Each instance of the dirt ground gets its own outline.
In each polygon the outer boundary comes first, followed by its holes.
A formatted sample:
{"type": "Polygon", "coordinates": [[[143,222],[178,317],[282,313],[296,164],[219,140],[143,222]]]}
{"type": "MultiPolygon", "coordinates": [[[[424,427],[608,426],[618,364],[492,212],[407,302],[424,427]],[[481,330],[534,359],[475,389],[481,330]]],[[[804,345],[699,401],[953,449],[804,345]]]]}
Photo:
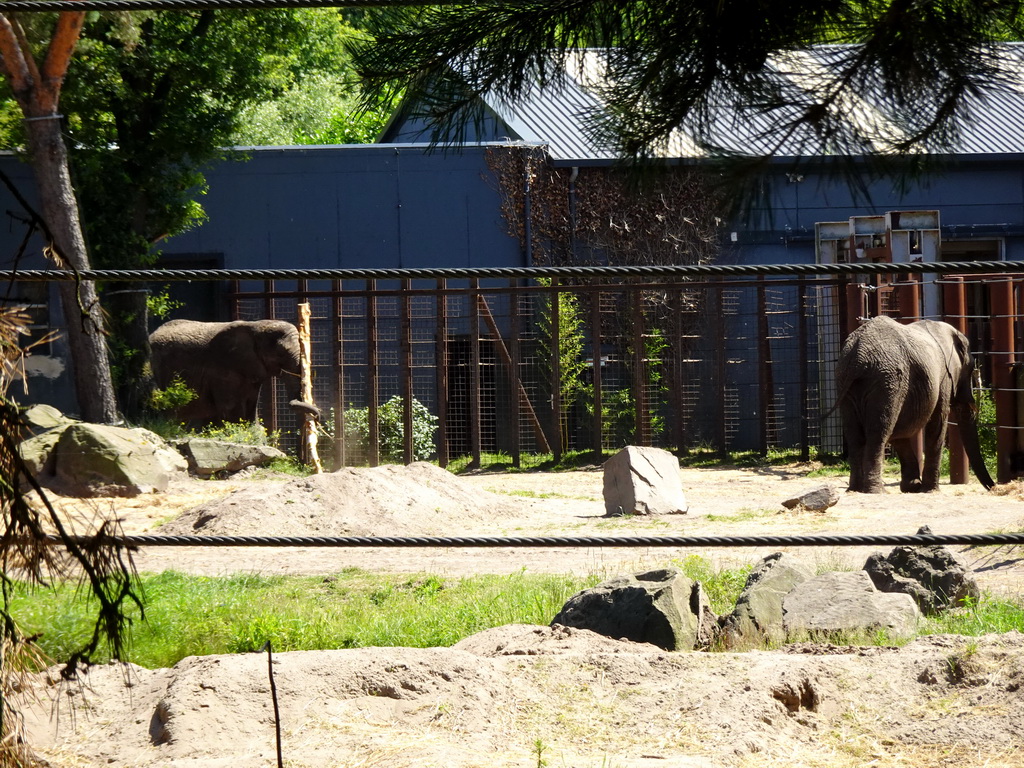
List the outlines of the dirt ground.
{"type": "MultiPolygon", "coordinates": [[[[588,768],[748,766],[1024,766],[1024,635],[1011,633],[980,638],[928,637],[898,649],[795,645],[771,653],[674,653],[561,628],[511,626],[490,630],[447,649],[374,648],[276,654],[273,674],[280,703],[284,765],[296,767],[537,766],[588,768]]],[[[309,478],[261,477],[179,482],[167,494],[101,501],[98,511],[118,514],[126,533],[326,536],[507,535],[575,536],[914,533],[925,524],[938,534],[1024,531],[1024,489],[1015,483],[987,494],[976,482],[921,495],[883,495],[842,494],[839,503],[824,513],[786,510],[780,502],[826,483],[843,489],[844,478],[807,478],[807,465],[756,470],[686,469],[680,472],[689,507],[685,515],[618,518],[605,517],[600,468],[564,473],[487,473],[453,476],[428,464],[343,471],[309,478]]],[[[27,719],[29,742],[55,766],[276,766],[274,720],[265,655],[188,658],[169,670],[97,667],[79,689],[38,679],[27,719]]],[[[654,567],[693,553],[730,565],[753,562],[775,549],[598,548],[486,549],[371,548],[323,549],[151,547],[134,557],[140,571],[174,570],[213,575],[245,572],[327,574],[349,567],[392,572],[429,572],[451,577],[475,573],[566,572],[616,575],[654,567]]],[[[1024,548],[958,548],[985,591],[1020,598],[1024,581],[1024,548]]],[[[793,548],[793,552],[817,568],[859,568],[873,548],[793,548]]]]}

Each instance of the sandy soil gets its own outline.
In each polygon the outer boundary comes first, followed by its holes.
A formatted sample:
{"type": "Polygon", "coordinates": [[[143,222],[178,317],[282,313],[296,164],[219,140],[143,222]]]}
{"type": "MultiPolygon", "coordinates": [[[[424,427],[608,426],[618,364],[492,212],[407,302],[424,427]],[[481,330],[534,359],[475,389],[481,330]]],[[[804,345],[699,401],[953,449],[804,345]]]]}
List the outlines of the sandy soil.
{"type": "MultiPolygon", "coordinates": [[[[503,627],[467,639],[452,649],[373,648],[275,655],[274,675],[281,707],[284,764],[291,766],[571,766],[575,768],[647,766],[1024,766],[1024,636],[1012,633],[981,638],[930,637],[899,649],[797,645],[773,653],[672,653],[561,628],[503,627]]],[[[1024,530],[1022,487],[945,486],[933,495],[846,495],[826,513],[784,510],[781,501],[828,482],[842,488],[844,480],[807,478],[808,466],[752,470],[682,470],[689,511],[683,516],[609,518],[604,515],[601,472],[450,475],[428,464],[338,472],[304,479],[264,478],[180,482],[168,494],[103,501],[100,511],[117,513],[127,533],[266,535],[569,535],[573,536],[912,533],[926,523],[937,534],[1011,532],[1024,530]]],[[[29,742],[55,766],[276,766],[272,704],[265,655],[189,658],[169,670],[94,668],[81,688],[68,688],[41,677],[33,688],[40,698],[28,713],[29,742]]],[[[153,548],[137,553],[139,570],[225,574],[239,572],[328,574],[346,567],[448,575],[533,571],[617,574],[660,565],[693,552],[682,548],[404,549],[153,548]]],[[[1024,581],[1024,551],[1018,547],[962,549],[984,590],[1020,597],[1024,581]]],[[[860,567],[871,548],[801,548],[793,551],[818,567],[860,567]]],[[[752,562],[772,550],[720,548],[696,551],[725,564],[752,562]]]]}

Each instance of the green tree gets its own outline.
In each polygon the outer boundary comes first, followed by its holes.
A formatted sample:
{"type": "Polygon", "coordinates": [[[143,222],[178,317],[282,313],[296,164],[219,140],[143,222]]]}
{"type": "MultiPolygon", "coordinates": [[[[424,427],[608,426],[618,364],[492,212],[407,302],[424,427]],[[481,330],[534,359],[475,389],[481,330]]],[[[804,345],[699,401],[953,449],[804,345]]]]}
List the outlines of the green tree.
{"type": "MultiPolygon", "coordinates": [[[[41,215],[35,223],[41,227],[47,242],[46,251],[63,266],[76,270],[89,269],[90,265],[69,170],[67,148],[61,134],[60,109],[62,92],[69,63],[78,42],[85,16],[84,12],[68,12],[22,16],[14,13],[0,13],[0,72],[21,114],[26,147],[41,202],[41,215]]],[[[59,283],[61,302],[66,321],[66,332],[73,363],[75,392],[81,417],[92,422],[111,423],[117,420],[117,410],[104,336],[104,323],[93,284],[87,281],[59,283]]]]}
{"type": "Polygon", "coordinates": [[[604,106],[590,115],[590,131],[628,158],[646,158],[681,127],[711,154],[727,155],[718,123],[724,111],[735,111],[750,134],[754,154],[767,157],[784,142],[829,148],[836,155],[902,156],[905,166],[927,154],[920,149],[942,150],[954,144],[968,97],[999,87],[1007,78],[995,41],[1020,38],[1022,5],[1015,0],[985,2],[896,0],[662,0],[497,0],[490,2],[395,10],[377,17],[370,36],[352,45],[355,65],[368,84],[368,99],[401,90],[434,121],[439,141],[458,140],[467,121],[480,114],[479,96],[489,93],[513,102],[538,85],[557,85],[566,70],[579,65],[578,50],[591,46],[604,49],[602,78],[594,87],[604,106]],[[777,74],[785,55],[818,43],[856,44],[840,50],[828,70],[803,80],[799,88],[783,87],[777,74]],[[850,119],[851,106],[867,93],[876,95],[878,110],[850,119]]]}
{"type": "Polygon", "coordinates": [[[309,11],[303,17],[306,30],[303,36],[304,46],[293,48],[287,55],[274,57],[276,65],[276,96],[251,104],[243,110],[239,126],[232,139],[234,145],[292,145],[373,143],[386,121],[391,105],[378,102],[368,109],[360,107],[360,87],[344,43],[359,32],[343,21],[344,14],[336,10],[309,11]]]}

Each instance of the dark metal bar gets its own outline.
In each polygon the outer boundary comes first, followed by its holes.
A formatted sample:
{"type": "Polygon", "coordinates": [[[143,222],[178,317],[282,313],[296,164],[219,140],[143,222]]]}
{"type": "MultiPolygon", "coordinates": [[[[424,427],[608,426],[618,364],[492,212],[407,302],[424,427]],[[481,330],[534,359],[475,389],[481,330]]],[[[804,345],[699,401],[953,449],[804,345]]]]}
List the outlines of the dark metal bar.
{"type": "Polygon", "coordinates": [[[641,291],[635,289],[632,296],[632,323],[633,369],[634,422],[635,426],[634,435],[635,444],[648,447],[651,443],[648,409],[645,337],[645,326],[641,291]]]}
{"type": "MultiPolygon", "coordinates": [[[[797,338],[799,361],[800,415],[801,413],[799,434],[800,444],[800,460],[806,462],[810,460],[810,426],[811,422],[809,398],[810,380],[809,341],[806,284],[802,281],[797,290],[797,338]]],[[[819,401],[819,412],[824,413],[829,407],[819,401]]]]}
{"type": "Polygon", "coordinates": [[[671,364],[668,374],[669,424],[668,431],[677,456],[685,455],[683,416],[683,362],[683,317],[682,310],[683,302],[682,289],[672,292],[670,302],[671,332],[669,345],[671,364]]]}
{"type": "Polygon", "coordinates": [[[403,394],[403,457],[406,464],[412,463],[415,459],[414,442],[413,409],[414,392],[412,370],[411,317],[411,310],[409,289],[412,282],[406,279],[402,281],[403,291],[400,306],[401,315],[400,322],[400,368],[401,386],[403,394]]]}
{"type": "MultiPolygon", "coordinates": [[[[369,444],[368,449],[368,462],[370,466],[377,466],[380,462],[380,445],[378,403],[379,391],[377,306],[376,296],[371,293],[367,299],[367,396],[369,444]]],[[[366,287],[372,292],[376,287],[376,280],[369,280],[366,287]]]]}
{"type": "Polygon", "coordinates": [[[438,295],[436,301],[435,365],[436,373],[438,423],[439,427],[437,450],[439,467],[447,467],[449,461],[448,444],[448,360],[448,327],[447,296],[444,292],[447,286],[447,279],[437,279],[438,295]]]}
{"type": "Polygon", "coordinates": [[[1013,479],[1012,458],[1015,442],[1014,429],[1016,422],[1013,366],[1016,358],[1013,341],[1013,331],[1014,297],[1013,284],[1009,278],[989,284],[993,334],[992,368],[997,420],[997,482],[1006,483],[1013,479]]]}
{"type": "Polygon", "coordinates": [[[719,456],[724,457],[727,451],[727,433],[726,428],[727,406],[726,402],[727,380],[727,367],[725,343],[725,322],[722,290],[720,288],[714,295],[716,300],[711,303],[711,316],[715,339],[715,399],[717,414],[715,434],[716,449],[719,456]]]}
{"type": "MultiPolygon", "coordinates": [[[[943,319],[967,336],[966,290],[962,277],[957,276],[943,283],[942,288],[943,319]]],[[[948,427],[947,438],[950,484],[964,484],[968,482],[968,461],[958,425],[951,422],[948,427]]]]}
{"type": "Polygon", "coordinates": [[[594,456],[595,462],[603,461],[603,405],[602,382],[602,342],[601,293],[597,292],[590,295],[591,305],[591,320],[590,325],[593,385],[593,402],[594,406],[592,423],[594,456]]]}
{"type": "Polygon", "coordinates": [[[759,449],[762,456],[766,456],[769,448],[769,421],[771,414],[774,389],[771,348],[769,336],[770,330],[767,312],[766,288],[764,278],[760,278],[757,288],[758,368],[758,399],[760,416],[759,421],[759,449]]]}
{"type": "MultiPolygon", "coordinates": [[[[510,337],[508,346],[509,356],[509,371],[508,384],[510,392],[511,450],[512,464],[517,468],[521,466],[521,429],[520,425],[521,413],[521,398],[520,393],[523,388],[520,371],[521,361],[521,349],[520,338],[521,332],[520,299],[522,294],[518,292],[512,292],[509,297],[510,303],[510,337]]],[[[510,288],[514,288],[517,282],[514,278],[509,280],[510,288]]]]}
{"type": "MultiPolygon", "coordinates": [[[[335,390],[334,407],[334,420],[335,438],[334,443],[335,467],[342,467],[347,466],[347,442],[345,438],[345,416],[344,339],[344,300],[340,295],[331,302],[333,313],[332,356],[335,362],[334,369],[335,390]]],[[[335,287],[340,291],[342,285],[341,281],[335,281],[335,287]]]]}
{"type": "Polygon", "coordinates": [[[481,431],[482,425],[481,402],[481,354],[480,331],[479,294],[479,280],[475,278],[470,281],[472,288],[469,305],[471,362],[470,381],[470,417],[469,422],[471,455],[470,468],[479,468],[481,464],[482,438],[481,431]]]}
{"type": "MultiPolygon", "coordinates": [[[[279,429],[277,399],[277,386],[275,381],[275,385],[264,387],[266,394],[264,401],[267,405],[268,413],[266,418],[268,432],[275,432],[279,429]]],[[[264,284],[265,300],[264,298],[265,315],[267,319],[276,319],[275,302],[270,296],[274,291],[274,280],[266,280],[264,284]]]]}
{"type": "MultiPolygon", "coordinates": [[[[550,311],[550,328],[551,346],[550,355],[551,377],[551,397],[550,404],[553,439],[550,441],[554,460],[559,461],[563,454],[563,439],[561,397],[561,350],[560,327],[560,292],[556,290],[551,296],[550,311]]],[[[552,288],[559,288],[559,281],[557,277],[551,279],[552,288]]]]}

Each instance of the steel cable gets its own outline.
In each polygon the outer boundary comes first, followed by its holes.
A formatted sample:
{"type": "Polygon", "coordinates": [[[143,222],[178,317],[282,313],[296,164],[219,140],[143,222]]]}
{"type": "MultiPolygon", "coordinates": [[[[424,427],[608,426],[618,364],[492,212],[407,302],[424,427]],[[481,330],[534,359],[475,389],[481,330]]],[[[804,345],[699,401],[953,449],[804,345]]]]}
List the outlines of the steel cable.
{"type": "Polygon", "coordinates": [[[78,272],[65,270],[0,270],[0,280],[30,282],[91,280],[127,282],[144,281],[286,280],[370,280],[562,277],[643,277],[650,276],[673,277],[800,275],[820,276],[837,275],[900,275],[929,273],[972,274],[995,273],[1024,273],[1024,261],[974,261],[968,262],[811,264],[701,265],[665,265],[451,268],[349,268],[327,269],[211,269],[83,270],[78,272]]]}
{"type": "MultiPolygon", "coordinates": [[[[540,536],[535,537],[469,536],[283,536],[161,535],[99,536],[100,543],[132,547],[207,547],[230,546],[248,547],[429,548],[509,548],[692,547],[806,547],[829,546],[916,546],[966,544],[975,546],[990,545],[1024,545],[1024,533],[1008,534],[994,534],[830,535],[706,536],[628,536],[594,537],[540,536]]],[[[81,543],[97,541],[92,537],[76,537],[75,541],[81,543]]]]}

